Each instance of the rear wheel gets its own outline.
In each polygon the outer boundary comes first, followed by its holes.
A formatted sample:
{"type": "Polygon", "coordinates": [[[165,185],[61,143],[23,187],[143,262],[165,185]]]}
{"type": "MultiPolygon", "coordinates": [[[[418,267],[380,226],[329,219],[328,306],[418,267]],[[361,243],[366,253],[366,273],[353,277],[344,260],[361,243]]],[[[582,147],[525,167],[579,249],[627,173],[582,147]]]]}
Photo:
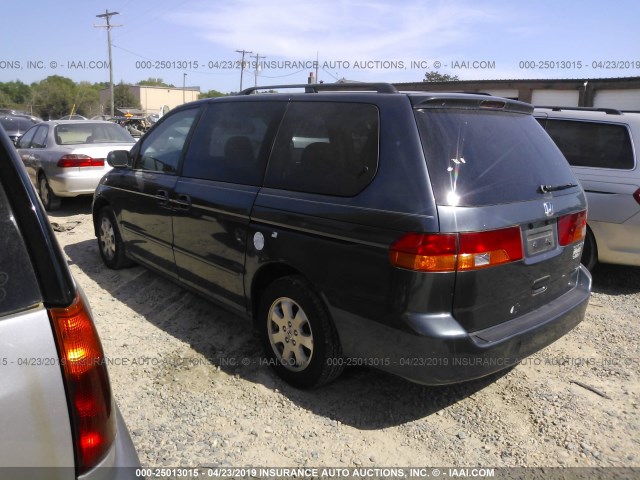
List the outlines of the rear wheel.
{"type": "Polygon", "coordinates": [[[98,214],[97,220],[99,249],[102,259],[106,266],[112,269],[121,269],[134,263],[125,256],[125,248],[115,218],[113,211],[108,207],[103,207],[98,214]]]}
{"type": "Polygon", "coordinates": [[[591,230],[587,228],[587,233],[585,238],[581,260],[581,263],[591,272],[597,263],[597,247],[595,239],[591,230]]]}
{"type": "Polygon", "coordinates": [[[311,288],[305,280],[298,276],[282,277],[275,281],[266,289],[261,298],[258,314],[258,328],[265,350],[266,355],[278,375],[290,384],[300,388],[312,388],[331,382],[341,373],[343,366],[341,360],[341,349],[337,333],[328,313],[320,298],[311,288]]]}
{"type": "Polygon", "coordinates": [[[61,204],[61,198],[54,194],[49,185],[46,177],[44,174],[40,174],[38,182],[38,192],[43,205],[46,210],[49,211],[57,210],[61,204]]]}

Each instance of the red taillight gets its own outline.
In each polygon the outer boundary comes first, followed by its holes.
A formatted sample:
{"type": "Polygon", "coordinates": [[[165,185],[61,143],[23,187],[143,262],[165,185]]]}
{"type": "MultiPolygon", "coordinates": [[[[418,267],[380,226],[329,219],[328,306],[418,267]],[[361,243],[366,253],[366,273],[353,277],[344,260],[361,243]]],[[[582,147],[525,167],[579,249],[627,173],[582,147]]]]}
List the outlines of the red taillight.
{"type": "Polygon", "coordinates": [[[455,270],[456,264],[457,239],[455,234],[428,234],[408,233],[392,244],[389,252],[392,265],[402,268],[419,271],[451,271],[455,270]]]}
{"type": "Polygon", "coordinates": [[[504,229],[480,232],[463,233],[459,234],[459,247],[458,270],[473,270],[516,261],[523,258],[523,249],[521,231],[519,227],[515,226],[504,229]]]}
{"type": "Polygon", "coordinates": [[[104,159],[95,159],[89,156],[81,154],[68,154],[61,157],[57,163],[58,167],[66,168],[71,167],[99,167],[104,166],[104,159]]]}
{"type": "Polygon", "coordinates": [[[82,474],[99,463],[111,446],[115,437],[115,412],[113,408],[111,390],[103,350],[90,314],[83,301],[82,297],[78,295],[71,306],[64,308],[55,308],[49,309],[58,344],[70,407],[70,413],[72,420],[78,472],[82,474]]]}
{"type": "Polygon", "coordinates": [[[411,270],[437,272],[474,270],[516,261],[523,258],[523,249],[520,228],[516,226],[498,230],[479,232],[468,232],[457,234],[426,234],[408,233],[392,244],[389,252],[392,265],[411,270]]]}
{"type": "Polygon", "coordinates": [[[581,212],[565,215],[559,218],[558,219],[558,229],[559,243],[562,247],[584,239],[586,235],[587,215],[586,211],[581,211],[581,212]]]}
{"type": "Polygon", "coordinates": [[[633,197],[639,205],[640,203],[640,188],[633,193],[633,197]]]}

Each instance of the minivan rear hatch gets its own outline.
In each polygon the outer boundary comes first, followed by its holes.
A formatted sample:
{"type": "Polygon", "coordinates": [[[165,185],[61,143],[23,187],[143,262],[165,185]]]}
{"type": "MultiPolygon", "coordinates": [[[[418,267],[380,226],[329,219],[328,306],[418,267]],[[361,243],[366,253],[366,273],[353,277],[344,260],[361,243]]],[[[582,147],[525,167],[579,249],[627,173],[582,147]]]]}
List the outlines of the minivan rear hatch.
{"type": "Polygon", "coordinates": [[[411,96],[437,207],[441,235],[453,235],[457,246],[455,269],[457,273],[452,309],[454,317],[468,332],[475,332],[524,315],[547,304],[575,287],[586,225],[586,202],[584,194],[565,159],[552,141],[531,115],[532,107],[527,104],[494,97],[453,95],[449,97],[411,96]]]}

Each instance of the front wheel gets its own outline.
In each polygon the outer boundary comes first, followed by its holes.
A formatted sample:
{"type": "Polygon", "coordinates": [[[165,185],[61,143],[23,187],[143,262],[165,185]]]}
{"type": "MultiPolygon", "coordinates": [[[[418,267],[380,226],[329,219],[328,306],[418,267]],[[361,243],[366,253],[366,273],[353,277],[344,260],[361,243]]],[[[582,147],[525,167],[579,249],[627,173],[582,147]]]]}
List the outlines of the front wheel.
{"type": "Polygon", "coordinates": [[[258,313],[258,328],[268,359],[278,375],[292,385],[301,388],[317,387],[332,381],[341,373],[343,366],[341,359],[342,352],[337,333],[328,313],[320,298],[302,277],[291,276],[280,278],[269,285],[261,297],[258,313]]]}
{"type": "Polygon", "coordinates": [[[121,269],[134,263],[125,256],[125,248],[115,218],[113,211],[108,207],[104,207],[99,211],[97,219],[98,241],[100,254],[105,265],[112,269],[121,269]]]}

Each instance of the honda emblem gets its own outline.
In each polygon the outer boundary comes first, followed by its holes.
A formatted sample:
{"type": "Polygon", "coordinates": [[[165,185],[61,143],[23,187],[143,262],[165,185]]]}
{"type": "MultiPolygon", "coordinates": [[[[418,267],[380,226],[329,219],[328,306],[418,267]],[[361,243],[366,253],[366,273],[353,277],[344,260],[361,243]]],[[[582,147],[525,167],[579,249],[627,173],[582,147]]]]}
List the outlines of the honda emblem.
{"type": "Polygon", "coordinates": [[[552,202],[545,202],[543,203],[544,211],[545,215],[548,217],[553,215],[554,211],[552,202]]]}

